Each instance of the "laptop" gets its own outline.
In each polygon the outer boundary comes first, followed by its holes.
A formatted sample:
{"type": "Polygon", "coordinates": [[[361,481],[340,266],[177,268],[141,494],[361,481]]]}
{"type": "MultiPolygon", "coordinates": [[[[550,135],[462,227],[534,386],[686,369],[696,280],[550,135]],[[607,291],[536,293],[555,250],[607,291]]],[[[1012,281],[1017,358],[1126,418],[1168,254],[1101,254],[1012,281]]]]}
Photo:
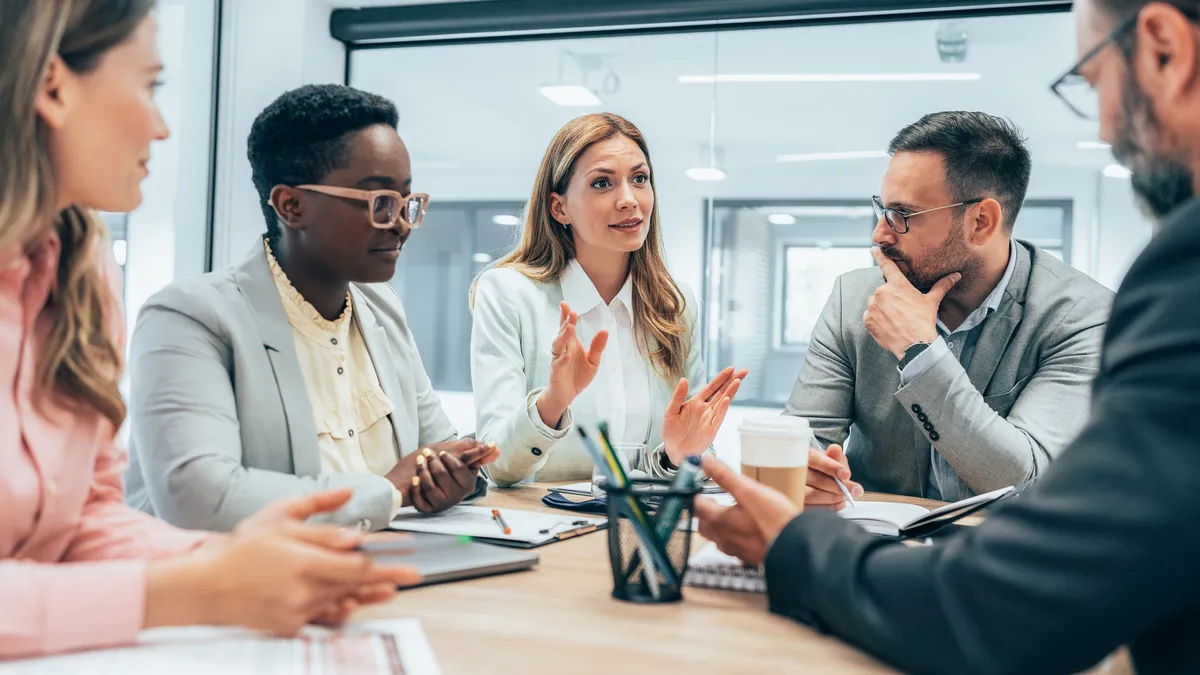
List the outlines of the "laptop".
{"type": "Polygon", "coordinates": [[[530,569],[539,562],[539,555],[523,550],[480,543],[467,537],[422,533],[410,533],[406,538],[397,540],[382,540],[363,544],[361,550],[369,554],[379,564],[415,566],[423,577],[418,587],[530,569]]]}

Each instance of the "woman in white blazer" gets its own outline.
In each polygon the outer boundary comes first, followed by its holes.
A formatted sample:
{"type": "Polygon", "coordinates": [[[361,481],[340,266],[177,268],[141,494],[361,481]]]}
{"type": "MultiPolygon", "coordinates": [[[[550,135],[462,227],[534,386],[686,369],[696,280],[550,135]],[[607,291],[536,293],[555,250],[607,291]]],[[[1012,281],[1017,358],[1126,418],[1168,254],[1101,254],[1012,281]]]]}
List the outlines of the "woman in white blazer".
{"type": "Polygon", "coordinates": [[[704,372],[694,298],[671,278],[662,259],[660,216],[655,201],[652,169],[645,139],[635,125],[612,113],[599,113],[573,119],[557,133],[543,157],[526,210],[522,238],[516,250],[481,275],[473,289],[472,374],[479,440],[500,446],[500,457],[486,471],[500,487],[533,480],[549,481],[591,478],[592,465],[573,426],[608,421],[613,442],[644,443],[647,449],[632,466],[656,477],[669,476],[686,457],[707,451],[746,372],[728,368],[689,398],[689,382],[703,382],[704,372]]]}

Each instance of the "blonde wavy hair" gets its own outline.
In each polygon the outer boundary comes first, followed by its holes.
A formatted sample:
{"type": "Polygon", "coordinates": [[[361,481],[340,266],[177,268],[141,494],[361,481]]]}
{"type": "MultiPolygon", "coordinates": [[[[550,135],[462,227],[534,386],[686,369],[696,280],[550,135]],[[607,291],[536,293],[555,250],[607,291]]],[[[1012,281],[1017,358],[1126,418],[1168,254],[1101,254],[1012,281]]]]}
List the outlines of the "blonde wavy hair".
{"type": "MultiPolygon", "coordinates": [[[[612,113],[597,113],[579,117],[569,122],[557,132],[546,151],[537,173],[529,200],[525,208],[522,237],[515,250],[498,261],[494,267],[511,267],[534,281],[555,283],[576,253],[573,230],[556,222],[551,214],[551,193],[565,194],[578,160],[592,145],[620,136],[628,138],[637,144],[646,158],[652,190],[654,187],[654,171],[646,141],[639,129],[625,118],[612,113]]],[[[636,332],[657,371],[666,378],[678,378],[684,376],[690,347],[685,319],[686,301],[680,289],[667,270],[662,250],[660,216],[656,199],[650,215],[647,238],[642,247],[632,253],[630,263],[633,293],[633,319],[636,332]]]]}
{"type": "MultiPolygon", "coordinates": [[[[154,7],[153,0],[37,0],[33,2],[0,2],[0,107],[0,233],[0,256],[12,249],[31,251],[53,227],[62,242],[54,289],[45,309],[51,317],[51,329],[37,367],[37,401],[42,405],[48,396],[61,404],[90,407],[112,423],[115,432],[126,416],[126,407],[118,387],[122,364],[121,354],[109,331],[118,307],[103,270],[107,230],[96,212],[74,204],[60,211],[46,128],[35,110],[35,100],[54,55],[58,54],[72,71],[85,74],[95,68],[104,52],[127,39],[154,7]]],[[[0,268],[14,262],[0,259],[0,268]]]]}

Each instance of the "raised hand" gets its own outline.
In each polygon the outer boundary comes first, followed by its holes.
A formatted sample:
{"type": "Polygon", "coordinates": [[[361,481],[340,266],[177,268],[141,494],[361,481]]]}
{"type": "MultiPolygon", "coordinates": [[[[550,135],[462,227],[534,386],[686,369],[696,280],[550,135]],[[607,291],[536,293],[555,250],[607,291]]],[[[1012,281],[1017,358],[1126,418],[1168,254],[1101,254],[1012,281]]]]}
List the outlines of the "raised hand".
{"type": "Polygon", "coordinates": [[[689,455],[699,455],[711,444],[725,417],[731,403],[748,371],[744,370],[736,372],[732,366],[722,371],[699,392],[694,397],[686,399],[689,387],[687,379],[681,379],[664,413],[662,432],[662,437],[668,461],[677,468],[689,455]]]}
{"type": "Polygon", "coordinates": [[[946,295],[962,276],[957,272],[939,279],[928,293],[923,293],[912,284],[894,262],[875,247],[870,251],[883,273],[886,282],[876,289],[869,301],[863,319],[867,329],[878,344],[901,360],[908,349],[919,342],[931,343],[937,339],[937,321],[940,304],[946,295]]]}
{"type": "Polygon", "coordinates": [[[721,551],[739,558],[751,565],[761,565],[766,554],[767,547],[800,511],[785,495],[771,488],[739,475],[714,457],[707,456],[702,459],[704,472],[729,493],[736,501],[735,506],[723,507],[707,496],[696,498],[695,510],[701,536],[714,542],[721,551]]]}
{"type": "Polygon", "coordinates": [[[560,306],[560,330],[551,347],[552,357],[549,383],[539,396],[536,405],[543,423],[552,428],[557,428],[563,415],[574,400],[593,380],[598,370],[603,352],[608,340],[608,332],[602,330],[595,335],[589,348],[585,349],[575,333],[579,318],[564,301],[560,306]]]}

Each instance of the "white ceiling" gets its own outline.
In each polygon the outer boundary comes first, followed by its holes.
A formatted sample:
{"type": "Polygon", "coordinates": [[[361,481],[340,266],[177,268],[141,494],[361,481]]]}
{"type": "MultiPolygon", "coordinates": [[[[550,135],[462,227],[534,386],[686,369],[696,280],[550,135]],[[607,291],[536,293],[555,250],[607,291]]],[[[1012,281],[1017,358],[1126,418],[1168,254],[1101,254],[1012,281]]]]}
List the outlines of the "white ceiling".
{"type": "Polygon", "coordinates": [[[773,161],[778,154],[882,149],[897,130],[930,111],[971,108],[1009,117],[1026,131],[1038,170],[1094,170],[1111,161],[1108,151],[1076,149],[1076,142],[1095,139],[1095,124],[1079,120],[1049,92],[1048,84],[1074,62],[1073,19],[1064,13],[971,19],[964,22],[970,34],[967,61],[948,65],[938,59],[935,37],[938,21],[898,22],[834,26],[381,49],[354,53],[352,84],[394,99],[401,111],[401,130],[423,175],[519,174],[525,188],[551,136],[563,123],[589,109],[560,107],[538,94],[539,86],[557,83],[562,51],[600,55],[621,80],[618,92],[604,97],[601,109],[624,114],[646,133],[660,174],[667,162],[679,170],[701,163],[715,116],[715,137],[723,168],[731,174],[802,181],[807,177],[867,171],[877,177],[884,159],[785,165],[773,161]],[[981,73],[975,82],[786,84],[680,84],[678,76],[714,74],[772,73],[981,73]]]}

